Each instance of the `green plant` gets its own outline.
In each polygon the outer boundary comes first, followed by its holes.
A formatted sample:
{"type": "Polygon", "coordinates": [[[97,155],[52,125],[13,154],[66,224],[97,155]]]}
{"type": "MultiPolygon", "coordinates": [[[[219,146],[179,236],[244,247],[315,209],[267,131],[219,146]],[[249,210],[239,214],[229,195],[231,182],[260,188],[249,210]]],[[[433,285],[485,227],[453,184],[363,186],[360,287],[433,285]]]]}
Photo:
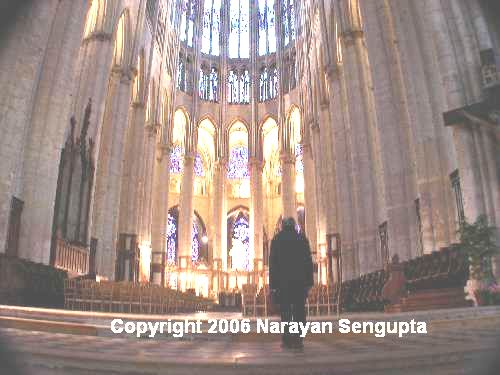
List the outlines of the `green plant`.
{"type": "Polygon", "coordinates": [[[495,241],[495,235],[496,227],[488,225],[488,221],[485,215],[480,215],[474,223],[462,222],[458,231],[460,239],[460,249],[469,257],[471,268],[471,275],[472,279],[484,281],[490,283],[494,281],[491,265],[491,257],[500,253],[500,248],[495,241]]]}

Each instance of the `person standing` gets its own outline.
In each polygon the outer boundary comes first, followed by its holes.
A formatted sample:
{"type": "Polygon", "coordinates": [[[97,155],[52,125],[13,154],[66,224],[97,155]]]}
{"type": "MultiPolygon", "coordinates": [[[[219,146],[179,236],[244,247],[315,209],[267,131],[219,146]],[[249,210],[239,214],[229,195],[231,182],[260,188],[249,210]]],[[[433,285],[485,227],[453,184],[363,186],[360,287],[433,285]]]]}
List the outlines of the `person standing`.
{"type": "MultiPolygon", "coordinates": [[[[269,271],[270,287],[273,300],[280,305],[281,322],[306,322],[305,303],[309,290],[313,284],[313,267],[309,242],[305,236],[296,230],[296,224],[294,218],[285,218],[282,223],[282,228],[274,237],[271,243],[269,266],[269,271]]],[[[293,348],[302,349],[303,345],[301,335],[291,335],[287,327],[282,337],[282,346],[285,348],[293,348]]]]}

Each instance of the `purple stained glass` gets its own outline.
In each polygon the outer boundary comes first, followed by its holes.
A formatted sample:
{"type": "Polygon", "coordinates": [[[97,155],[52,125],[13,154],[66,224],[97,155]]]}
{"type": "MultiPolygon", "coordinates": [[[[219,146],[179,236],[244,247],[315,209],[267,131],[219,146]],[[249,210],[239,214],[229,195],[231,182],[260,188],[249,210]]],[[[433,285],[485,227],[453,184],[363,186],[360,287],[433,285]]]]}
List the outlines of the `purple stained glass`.
{"type": "Polygon", "coordinates": [[[228,175],[227,175],[229,179],[244,179],[249,178],[248,159],[248,148],[245,146],[239,146],[231,149],[230,158],[229,157],[228,175]]]}
{"type": "Polygon", "coordinates": [[[204,177],[205,175],[204,170],[203,161],[200,154],[196,154],[196,156],[194,162],[194,171],[196,176],[199,177],[204,177]]]}
{"type": "Polygon", "coordinates": [[[192,262],[197,262],[199,257],[200,245],[200,244],[198,236],[199,232],[198,229],[197,220],[196,218],[193,222],[192,235],[191,254],[192,262]]]}
{"type": "Polygon", "coordinates": [[[176,263],[176,258],[177,236],[177,221],[175,217],[169,213],[167,221],[167,260],[168,264],[172,265],[176,263]]]}
{"type": "Polygon", "coordinates": [[[239,253],[234,257],[233,258],[233,268],[248,271],[251,269],[250,264],[249,231],[249,224],[247,219],[243,215],[234,222],[233,227],[233,235],[232,233],[233,242],[244,248],[240,249],[235,249],[234,243],[232,251],[239,253]],[[241,254],[238,252],[243,252],[241,254]]]}
{"type": "Polygon", "coordinates": [[[295,162],[296,169],[296,173],[299,174],[303,174],[304,169],[303,160],[303,148],[301,144],[297,144],[295,147],[295,151],[296,163],[295,162]]]}
{"type": "Polygon", "coordinates": [[[171,152],[170,161],[170,173],[176,174],[180,174],[182,172],[183,166],[183,151],[181,146],[174,146],[174,147],[171,152]]]}

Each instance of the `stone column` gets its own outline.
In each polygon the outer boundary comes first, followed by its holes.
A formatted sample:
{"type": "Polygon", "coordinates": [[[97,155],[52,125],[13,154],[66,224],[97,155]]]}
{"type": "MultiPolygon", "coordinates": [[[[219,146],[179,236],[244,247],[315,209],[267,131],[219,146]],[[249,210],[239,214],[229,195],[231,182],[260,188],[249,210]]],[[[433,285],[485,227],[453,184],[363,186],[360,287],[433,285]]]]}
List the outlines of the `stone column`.
{"type": "Polygon", "coordinates": [[[138,234],[139,230],[139,221],[140,213],[139,208],[142,197],[139,193],[143,187],[143,183],[141,179],[141,165],[144,160],[144,143],[145,131],[144,127],[145,115],[145,107],[143,102],[132,103],[129,118],[129,130],[127,133],[127,140],[125,148],[124,164],[122,176],[122,180],[120,216],[120,233],[138,234]]]}
{"type": "Polygon", "coordinates": [[[108,95],[101,132],[96,170],[94,197],[93,207],[92,211],[93,215],[91,236],[98,239],[97,258],[97,268],[98,274],[103,275],[111,279],[114,277],[115,265],[116,241],[118,232],[122,166],[125,137],[130,99],[130,77],[127,73],[120,70],[112,72],[108,87],[108,95]]]}
{"type": "Polygon", "coordinates": [[[296,205],[295,188],[295,160],[294,156],[287,152],[283,152],[280,156],[282,172],[281,194],[282,198],[283,212],[283,218],[292,217],[297,219],[296,205]]]}
{"type": "Polygon", "coordinates": [[[153,198],[152,223],[152,268],[151,281],[155,284],[165,286],[166,247],[166,234],[168,211],[169,178],[170,174],[169,168],[170,164],[170,149],[166,144],[158,143],[154,163],[153,198]]]}
{"type": "Polygon", "coordinates": [[[363,29],[357,1],[347,0],[336,4],[340,7],[343,22],[341,38],[343,43],[344,68],[348,79],[346,88],[349,102],[349,110],[351,130],[355,135],[353,139],[352,156],[353,164],[352,168],[354,200],[358,203],[355,217],[357,229],[356,236],[359,259],[360,273],[366,273],[381,267],[382,263],[378,238],[378,227],[385,218],[384,211],[385,206],[384,191],[377,126],[370,68],[365,42],[363,29]]]}
{"type": "MultiPolygon", "coordinates": [[[[191,254],[193,215],[193,200],[194,178],[194,155],[187,153],[184,158],[184,165],[181,186],[181,190],[179,206],[179,226],[178,231],[179,235],[178,242],[178,266],[182,269],[189,269],[191,266],[191,254]]],[[[187,279],[183,280],[181,276],[181,289],[183,290],[187,288],[187,279]]]]}
{"type": "Polygon", "coordinates": [[[213,290],[217,292],[224,287],[221,272],[226,269],[227,249],[227,239],[224,235],[227,224],[226,225],[225,192],[225,162],[223,159],[219,159],[214,163],[213,182],[213,206],[212,219],[214,223],[213,242],[213,269],[214,273],[213,278],[213,290]]]}
{"type": "Polygon", "coordinates": [[[0,54],[0,84],[3,89],[0,95],[0,128],[3,135],[0,141],[0,157],[2,164],[0,172],[0,253],[4,251],[12,195],[24,201],[19,239],[19,256],[38,262],[48,263],[49,259],[55,199],[61,151],[69,125],[73,86],[77,62],[75,58],[81,45],[84,22],[83,13],[87,10],[88,1],[74,2],[70,0],[53,2],[31,2],[22,7],[16,19],[2,36],[2,50],[0,54]],[[42,191],[43,199],[39,196],[42,191]]]}
{"type": "Polygon", "coordinates": [[[304,194],[305,216],[305,229],[306,235],[309,240],[312,253],[313,252],[317,252],[317,228],[316,213],[317,209],[316,202],[316,183],[314,169],[314,161],[312,155],[311,143],[303,144],[304,184],[304,194]]]}
{"type": "MultiPolygon", "coordinates": [[[[139,237],[138,235],[141,263],[143,266],[143,271],[147,271],[150,267],[146,264],[150,262],[151,254],[151,223],[152,201],[153,164],[154,160],[158,126],[151,124],[145,126],[144,150],[143,154],[144,159],[141,166],[141,180],[142,188],[140,192],[139,221],[139,237]]],[[[149,281],[149,271],[148,274],[143,276],[143,281],[149,281]]]]}
{"type": "MultiPolygon", "coordinates": [[[[250,173],[251,194],[250,199],[250,231],[251,235],[250,240],[250,247],[253,252],[253,263],[252,265],[256,276],[258,277],[258,272],[263,269],[263,192],[262,177],[263,161],[253,158],[249,161],[250,173]]],[[[258,279],[253,281],[256,284],[260,283],[258,279]]]]}

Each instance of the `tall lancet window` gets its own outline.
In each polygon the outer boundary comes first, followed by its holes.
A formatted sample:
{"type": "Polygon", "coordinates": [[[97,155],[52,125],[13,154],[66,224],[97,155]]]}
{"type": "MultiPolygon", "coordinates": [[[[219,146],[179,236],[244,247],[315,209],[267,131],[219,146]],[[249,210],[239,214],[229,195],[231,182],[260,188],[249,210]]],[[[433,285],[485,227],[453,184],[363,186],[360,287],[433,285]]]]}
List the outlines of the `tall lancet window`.
{"type": "Polygon", "coordinates": [[[246,68],[240,76],[240,104],[249,104],[250,102],[250,77],[249,72],[246,68]]]}
{"type": "Polygon", "coordinates": [[[213,67],[212,67],[210,72],[209,83],[209,95],[208,100],[214,102],[218,102],[218,72],[217,68],[213,67]]]}
{"type": "Polygon", "coordinates": [[[220,52],[220,46],[219,42],[220,32],[220,24],[221,4],[221,0],[205,0],[204,5],[203,30],[202,37],[202,42],[201,53],[208,54],[218,56],[220,52]]]}
{"type": "Polygon", "coordinates": [[[235,104],[239,103],[238,92],[238,82],[238,78],[237,74],[235,70],[230,70],[228,76],[228,102],[231,104],[235,104]]]}
{"type": "Polygon", "coordinates": [[[269,99],[269,93],[268,89],[269,85],[269,77],[268,72],[266,67],[263,67],[260,72],[259,91],[259,99],[261,102],[265,101],[269,99]]]}
{"type": "Polygon", "coordinates": [[[296,31],[295,30],[295,3],[294,5],[295,0],[282,0],[282,16],[283,34],[284,46],[287,46],[290,42],[295,40],[296,31]]]}
{"type": "Polygon", "coordinates": [[[208,100],[209,90],[209,75],[206,67],[202,66],[200,69],[199,74],[199,97],[204,100],[208,100]]]}
{"type": "Polygon", "coordinates": [[[259,55],[261,56],[267,54],[276,52],[275,12],[274,10],[275,0],[259,0],[259,55]]]}
{"type": "Polygon", "coordinates": [[[229,58],[249,58],[249,52],[250,46],[249,39],[250,33],[249,18],[249,0],[230,0],[230,25],[228,45],[228,50],[229,58]]]}
{"type": "Polygon", "coordinates": [[[181,12],[180,35],[180,40],[186,43],[189,47],[193,47],[194,25],[196,14],[196,0],[182,0],[181,7],[181,12]]]}

